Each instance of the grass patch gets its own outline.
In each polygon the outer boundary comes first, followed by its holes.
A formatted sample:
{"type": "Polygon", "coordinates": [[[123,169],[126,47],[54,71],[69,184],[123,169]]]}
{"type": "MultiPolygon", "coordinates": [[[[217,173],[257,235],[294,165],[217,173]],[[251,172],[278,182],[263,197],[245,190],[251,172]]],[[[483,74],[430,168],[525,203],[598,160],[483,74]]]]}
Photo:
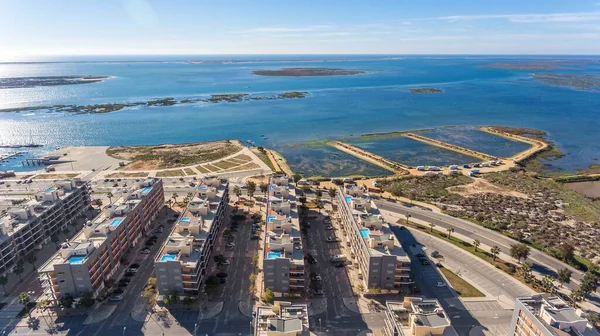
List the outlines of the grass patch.
{"type": "Polygon", "coordinates": [[[200,166],[196,166],[195,168],[202,173],[208,173],[212,172],[203,166],[199,165],[200,166]]]}
{"type": "Polygon", "coordinates": [[[187,175],[196,175],[196,172],[190,168],[185,168],[184,171],[187,175]]]}
{"type": "Polygon", "coordinates": [[[79,175],[80,174],[40,174],[33,177],[33,180],[44,179],[70,179],[79,175]]]}
{"type": "Polygon", "coordinates": [[[273,171],[277,171],[266,153],[266,152],[261,151],[253,148],[252,150],[255,155],[262,161],[273,171]]]}
{"type": "Polygon", "coordinates": [[[205,165],[207,166],[203,166],[211,172],[216,172],[221,170],[223,170],[210,164],[205,165]]]}
{"type": "Polygon", "coordinates": [[[183,176],[185,175],[183,170],[167,170],[165,171],[161,171],[157,172],[156,176],[159,177],[176,177],[183,176]]]}
{"type": "Polygon", "coordinates": [[[118,172],[117,173],[113,173],[106,175],[106,178],[126,178],[143,177],[147,177],[149,173],[145,172],[134,172],[130,173],[118,172]]]}
{"type": "Polygon", "coordinates": [[[253,169],[259,168],[261,167],[257,164],[253,162],[251,162],[246,164],[245,164],[226,170],[227,172],[238,171],[248,170],[253,169]]]}
{"type": "Polygon", "coordinates": [[[231,168],[232,168],[238,165],[237,163],[231,162],[224,160],[225,161],[221,161],[214,163],[211,164],[224,170],[231,168]]]}
{"type": "Polygon", "coordinates": [[[447,279],[453,289],[462,297],[485,297],[485,295],[480,291],[465,280],[445,267],[439,267],[439,269],[447,279]]]}
{"type": "Polygon", "coordinates": [[[244,163],[252,161],[252,159],[250,156],[243,154],[241,154],[229,159],[229,161],[239,162],[240,163],[244,163]]]}

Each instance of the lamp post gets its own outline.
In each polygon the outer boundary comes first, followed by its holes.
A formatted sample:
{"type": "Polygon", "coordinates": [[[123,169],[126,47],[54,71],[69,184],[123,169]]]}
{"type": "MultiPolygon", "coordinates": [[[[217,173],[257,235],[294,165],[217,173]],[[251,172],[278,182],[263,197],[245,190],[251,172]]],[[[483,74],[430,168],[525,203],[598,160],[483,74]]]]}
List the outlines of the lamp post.
{"type": "Polygon", "coordinates": [[[125,336],[126,327],[123,327],[123,336],[125,336]]]}
{"type": "Polygon", "coordinates": [[[196,322],[194,325],[194,334],[193,332],[194,336],[196,336],[197,328],[198,324],[196,322]]]}

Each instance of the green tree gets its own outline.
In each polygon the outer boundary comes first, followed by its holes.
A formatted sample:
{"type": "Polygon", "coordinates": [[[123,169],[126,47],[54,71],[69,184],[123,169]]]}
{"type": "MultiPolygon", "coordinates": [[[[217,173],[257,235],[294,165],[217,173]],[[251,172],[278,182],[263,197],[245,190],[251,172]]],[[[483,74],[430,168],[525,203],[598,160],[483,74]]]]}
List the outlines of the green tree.
{"type": "Polygon", "coordinates": [[[18,276],[20,281],[22,281],[22,279],[21,275],[24,271],[24,266],[22,262],[23,261],[18,261],[16,265],[15,265],[13,269],[13,273],[17,275],[18,276]]]}
{"type": "Polygon", "coordinates": [[[437,225],[434,223],[429,223],[430,229],[431,234],[433,232],[433,228],[437,225]]]}
{"type": "Polygon", "coordinates": [[[2,286],[5,296],[8,296],[8,292],[7,294],[5,286],[8,282],[8,277],[4,275],[0,275],[0,285],[2,286]]]}
{"type": "Polygon", "coordinates": [[[256,190],[256,183],[253,181],[250,180],[246,182],[247,190],[247,195],[252,199],[256,190]]]}
{"type": "Polygon", "coordinates": [[[91,292],[88,292],[84,293],[76,304],[77,308],[90,308],[94,305],[95,301],[91,292]]]}
{"type": "Polygon", "coordinates": [[[454,228],[450,226],[446,229],[448,233],[447,234],[447,239],[450,240],[451,236],[451,235],[454,231],[454,228]]]}
{"type": "Polygon", "coordinates": [[[315,194],[317,198],[320,198],[318,199],[322,198],[323,194],[321,190],[319,189],[317,189],[315,194]]]}
{"type": "Polygon", "coordinates": [[[490,250],[490,254],[492,255],[494,262],[498,256],[499,255],[501,250],[500,249],[498,246],[494,245],[495,246],[492,246],[490,250]]]}
{"type": "Polygon", "coordinates": [[[262,182],[259,185],[259,189],[261,192],[262,193],[266,193],[268,189],[268,185],[266,183],[262,182]]]}
{"type": "Polygon", "coordinates": [[[302,176],[298,174],[294,174],[292,177],[295,184],[297,184],[302,178],[302,176]]]}
{"type": "Polygon", "coordinates": [[[179,196],[177,193],[173,193],[171,197],[173,200],[175,205],[176,203],[177,205],[177,199],[179,196]]]}
{"type": "Polygon", "coordinates": [[[211,290],[215,288],[219,285],[219,279],[215,276],[212,276],[208,277],[205,283],[205,286],[209,289],[211,290]]]}
{"type": "Polygon", "coordinates": [[[31,264],[34,270],[36,270],[36,267],[35,262],[37,261],[37,257],[32,251],[26,258],[27,262],[31,264]]]}
{"type": "Polygon", "coordinates": [[[252,262],[254,265],[258,265],[257,264],[259,260],[259,255],[258,253],[254,253],[253,257],[252,258],[252,262]]]}
{"type": "Polygon", "coordinates": [[[589,294],[594,291],[595,291],[598,286],[600,281],[598,277],[595,273],[591,271],[587,271],[584,275],[582,279],[580,284],[580,288],[584,294],[584,296],[589,294]]]}
{"type": "Polygon", "coordinates": [[[522,264],[521,271],[523,278],[527,281],[529,281],[531,279],[532,275],[532,264],[527,262],[526,262],[522,264]]]}
{"type": "Polygon", "coordinates": [[[108,199],[109,197],[109,203],[112,204],[112,197],[113,197],[115,196],[111,193],[113,192],[108,192],[106,196],[108,199]]]}
{"type": "Polygon", "coordinates": [[[337,189],[335,188],[329,188],[328,191],[328,193],[331,199],[335,198],[337,193],[337,189]]]}
{"type": "Polygon", "coordinates": [[[557,280],[558,280],[560,285],[562,286],[565,284],[569,284],[571,279],[572,273],[572,271],[567,268],[562,269],[558,270],[557,275],[558,275],[557,280]]]}
{"type": "Polygon", "coordinates": [[[408,225],[409,223],[409,219],[413,216],[409,213],[407,213],[405,214],[406,220],[406,224],[408,225]]]}
{"type": "Polygon", "coordinates": [[[103,203],[101,199],[97,199],[96,198],[95,203],[98,207],[98,208],[102,207],[103,203]]]}
{"type": "Polygon", "coordinates": [[[481,243],[478,239],[476,239],[473,241],[473,245],[475,248],[476,253],[478,251],[478,247],[482,244],[481,243]]]}
{"type": "Polygon", "coordinates": [[[241,188],[237,185],[235,185],[233,189],[233,191],[234,195],[238,198],[236,199],[239,200],[239,196],[240,197],[242,193],[241,188]]]}
{"type": "Polygon", "coordinates": [[[214,256],[214,261],[218,264],[216,265],[220,266],[227,260],[225,256],[221,254],[219,254],[214,256]]]}
{"type": "Polygon", "coordinates": [[[575,248],[570,244],[566,242],[564,243],[563,243],[559,246],[559,250],[561,257],[562,260],[566,262],[573,260],[575,248]]]}
{"type": "Polygon", "coordinates": [[[30,311],[27,305],[32,300],[27,292],[22,292],[18,295],[19,303],[20,303],[25,306],[25,309],[29,317],[31,318],[30,311]]]}
{"type": "Polygon", "coordinates": [[[64,308],[72,308],[74,301],[74,299],[72,295],[68,293],[64,294],[59,300],[59,305],[64,308]]]}
{"type": "Polygon", "coordinates": [[[262,299],[266,302],[271,303],[274,301],[275,297],[273,292],[271,289],[267,288],[263,294],[262,299]]]}
{"type": "Polygon", "coordinates": [[[542,287],[545,292],[551,293],[553,288],[553,280],[552,276],[548,275],[545,275],[542,279],[541,283],[542,287]]]}
{"type": "Polygon", "coordinates": [[[299,200],[302,205],[302,206],[306,206],[305,205],[307,201],[306,197],[305,196],[301,196],[300,198],[299,196],[299,200]]]}
{"type": "Polygon", "coordinates": [[[193,194],[192,192],[188,192],[186,196],[188,199],[189,200],[191,200],[193,198],[193,194]]]}
{"type": "Polygon", "coordinates": [[[571,291],[571,295],[570,296],[572,300],[576,302],[580,302],[583,301],[585,295],[581,288],[576,288],[571,291]]]}
{"type": "Polygon", "coordinates": [[[526,245],[522,243],[518,243],[520,244],[516,244],[510,245],[510,255],[520,263],[522,259],[527,259],[528,256],[530,252],[530,248],[526,245]]]}
{"type": "Polygon", "coordinates": [[[60,240],[57,234],[52,234],[50,237],[50,239],[55,245],[58,250],[58,244],[60,240]]]}

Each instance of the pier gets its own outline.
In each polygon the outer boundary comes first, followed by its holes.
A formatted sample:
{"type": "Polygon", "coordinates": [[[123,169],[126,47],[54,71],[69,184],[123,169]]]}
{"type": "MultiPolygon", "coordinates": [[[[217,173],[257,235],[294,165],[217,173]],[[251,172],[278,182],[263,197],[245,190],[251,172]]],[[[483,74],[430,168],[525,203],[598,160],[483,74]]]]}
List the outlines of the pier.
{"type": "Polygon", "coordinates": [[[42,158],[29,158],[31,159],[26,159],[22,161],[22,165],[25,166],[30,166],[45,165],[50,164],[50,161],[48,159],[42,158]]]}
{"type": "Polygon", "coordinates": [[[484,161],[490,161],[497,160],[497,157],[492,156],[488,154],[469,149],[427,137],[413,133],[407,133],[403,135],[408,138],[445,149],[450,150],[462,154],[482,159],[484,161]]]}
{"type": "Polygon", "coordinates": [[[543,141],[527,137],[509,133],[501,131],[492,127],[480,127],[479,130],[493,135],[503,137],[508,139],[523,142],[532,145],[532,147],[513,156],[512,158],[516,163],[522,162],[539,153],[548,149],[549,145],[543,141]]]}
{"type": "Polygon", "coordinates": [[[360,159],[374,164],[385,169],[393,172],[398,175],[408,175],[410,167],[369,152],[356,147],[349,144],[338,141],[334,141],[330,144],[337,149],[359,158],[360,159]]]}

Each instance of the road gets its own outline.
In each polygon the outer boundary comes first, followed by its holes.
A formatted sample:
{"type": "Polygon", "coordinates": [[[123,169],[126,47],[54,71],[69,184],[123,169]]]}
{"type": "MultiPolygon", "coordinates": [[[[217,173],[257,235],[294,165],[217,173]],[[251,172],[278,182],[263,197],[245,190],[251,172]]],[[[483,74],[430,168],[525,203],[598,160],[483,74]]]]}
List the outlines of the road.
{"type": "MultiPolygon", "coordinates": [[[[447,215],[426,210],[416,206],[407,206],[400,203],[395,203],[384,200],[375,200],[376,205],[382,210],[394,212],[402,214],[410,214],[412,218],[434,223],[437,228],[442,228],[453,227],[456,233],[460,234],[473,240],[477,239],[483,244],[489,246],[498,246],[504,254],[510,255],[510,245],[519,243],[518,242],[495,231],[483,227],[474,223],[447,215]]],[[[555,258],[549,256],[542,252],[532,248],[528,259],[526,260],[533,264],[533,270],[540,273],[556,276],[556,271],[560,269],[567,268],[573,272],[571,284],[565,285],[572,289],[576,288],[578,284],[583,276],[583,272],[579,271],[555,258]]],[[[600,296],[593,294],[588,297],[588,302],[600,307],[600,296]]]]}

